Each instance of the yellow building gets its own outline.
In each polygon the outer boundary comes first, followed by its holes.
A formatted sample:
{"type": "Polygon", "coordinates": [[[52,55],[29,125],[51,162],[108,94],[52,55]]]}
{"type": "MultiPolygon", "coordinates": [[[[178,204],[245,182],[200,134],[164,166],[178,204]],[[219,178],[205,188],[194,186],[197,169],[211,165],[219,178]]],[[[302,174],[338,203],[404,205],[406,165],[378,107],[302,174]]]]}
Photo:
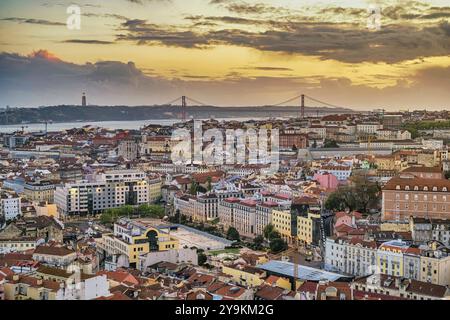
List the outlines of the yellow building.
{"type": "Polygon", "coordinates": [[[424,251],[420,258],[420,281],[446,286],[450,286],[450,257],[445,252],[446,249],[443,251],[438,248],[439,244],[438,242],[434,242],[430,244],[430,250],[424,251]]]}
{"type": "Polygon", "coordinates": [[[320,219],[320,214],[317,214],[309,212],[307,216],[306,217],[302,216],[298,216],[297,219],[297,232],[298,240],[302,243],[309,245],[313,242],[313,233],[314,229],[313,228],[314,222],[313,224],[313,219],[320,219]]]}
{"type": "Polygon", "coordinates": [[[266,277],[266,273],[260,269],[250,266],[232,266],[234,267],[222,266],[222,272],[227,275],[231,276],[233,282],[240,285],[248,287],[257,287],[264,283],[264,278],[266,277]]]}
{"type": "Polygon", "coordinates": [[[6,300],[58,300],[58,297],[61,296],[61,291],[62,291],[60,283],[56,281],[39,279],[34,277],[23,275],[13,275],[4,285],[4,292],[6,300]]]}
{"type": "Polygon", "coordinates": [[[101,239],[96,240],[99,248],[105,251],[107,255],[121,255],[126,257],[129,264],[135,265],[137,264],[139,255],[155,251],[160,251],[177,250],[179,247],[179,241],[175,238],[171,237],[169,233],[164,230],[151,226],[141,221],[135,220],[122,219],[122,220],[114,225],[114,234],[104,234],[101,239]]]}
{"type": "Polygon", "coordinates": [[[401,277],[404,275],[404,266],[403,268],[404,253],[408,250],[409,246],[408,244],[399,240],[393,240],[384,243],[378,248],[377,253],[377,266],[380,273],[392,276],[401,277]]]}
{"type": "Polygon", "coordinates": [[[385,222],[380,224],[380,231],[384,231],[403,232],[410,232],[410,224],[409,222],[403,223],[405,222],[385,222]]]}
{"type": "Polygon", "coordinates": [[[54,199],[55,185],[48,181],[38,181],[34,182],[28,182],[24,184],[24,190],[23,194],[25,198],[33,202],[46,202],[53,203],[54,199]]]}
{"type": "Polygon", "coordinates": [[[41,202],[35,205],[34,206],[34,207],[36,211],[36,215],[39,216],[47,216],[52,217],[59,218],[59,215],[56,204],[49,204],[45,202],[41,202]]]}
{"type": "Polygon", "coordinates": [[[290,290],[292,289],[292,285],[289,279],[287,278],[271,275],[265,280],[266,284],[270,285],[271,286],[275,286],[286,290],[290,290]]]}
{"type": "Polygon", "coordinates": [[[162,183],[160,178],[157,178],[149,180],[149,202],[154,202],[161,198],[162,194],[161,189],[162,191],[162,183]]]}
{"type": "Polygon", "coordinates": [[[280,233],[282,237],[288,244],[292,244],[293,242],[292,229],[292,216],[290,211],[288,210],[273,210],[272,213],[272,223],[275,229],[280,233]]]}

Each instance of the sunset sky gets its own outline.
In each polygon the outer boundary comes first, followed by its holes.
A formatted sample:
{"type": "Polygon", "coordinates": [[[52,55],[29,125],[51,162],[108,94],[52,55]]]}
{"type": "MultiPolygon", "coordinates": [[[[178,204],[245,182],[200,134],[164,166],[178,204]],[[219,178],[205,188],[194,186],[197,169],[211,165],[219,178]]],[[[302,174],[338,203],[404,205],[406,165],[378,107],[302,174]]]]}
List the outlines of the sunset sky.
{"type": "Polygon", "coordinates": [[[369,110],[382,107],[388,110],[427,109],[450,109],[450,0],[416,1],[369,1],[357,0],[327,1],[305,0],[115,0],[101,1],[1,0],[0,5],[0,108],[9,105],[14,107],[80,103],[82,91],[87,92],[89,103],[101,105],[144,105],[164,103],[184,94],[208,104],[222,106],[271,105],[303,93],[334,104],[359,110],[369,110]],[[69,30],[66,25],[67,9],[72,3],[81,7],[81,30],[69,30]],[[381,25],[379,30],[370,29],[367,24],[370,5],[381,8],[381,25]]]}

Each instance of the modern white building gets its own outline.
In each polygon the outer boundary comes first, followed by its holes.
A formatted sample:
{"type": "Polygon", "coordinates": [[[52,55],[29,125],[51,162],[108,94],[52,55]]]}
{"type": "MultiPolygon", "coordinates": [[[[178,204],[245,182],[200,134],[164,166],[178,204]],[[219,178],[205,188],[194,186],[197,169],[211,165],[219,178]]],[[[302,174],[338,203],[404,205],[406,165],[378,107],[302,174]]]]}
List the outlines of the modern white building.
{"type": "MultiPolygon", "coordinates": [[[[100,213],[104,210],[118,207],[126,205],[137,205],[146,204],[151,202],[152,189],[145,173],[139,171],[129,170],[123,170],[119,171],[109,171],[100,174],[94,175],[94,183],[86,180],[73,183],[69,183],[56,188],[55,195],[55,203],[60,214],[67,215],[75,215],[79,214],[83,215],[100,213]]],[[[160,181],[158,184],[160,191],[160,181]]]]}

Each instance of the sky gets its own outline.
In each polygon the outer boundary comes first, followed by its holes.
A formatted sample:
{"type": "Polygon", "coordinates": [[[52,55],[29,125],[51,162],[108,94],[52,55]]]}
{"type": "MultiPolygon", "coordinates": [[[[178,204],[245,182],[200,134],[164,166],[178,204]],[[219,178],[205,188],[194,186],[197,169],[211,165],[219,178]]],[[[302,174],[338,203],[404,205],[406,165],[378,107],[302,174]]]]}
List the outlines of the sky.
{"type": "Polygon", "coordinates": [[[89,103],[99,105],[141,105],[162,104],[184,95],[210,105],[222,106],[273,105],[303,93],[334,105],[361,110],[383,108],[387,110],[450,109],[450,0],[410,1],[345,0],[339,1],[291,0],[118,0],[98,1],[2,0],[0,4],[0,106],[25,107],[80,103],[82,92],[86,92],[89,103]],[[77,5],[81,9],[80,30],[68,28],[68,6],[77,5]]]}

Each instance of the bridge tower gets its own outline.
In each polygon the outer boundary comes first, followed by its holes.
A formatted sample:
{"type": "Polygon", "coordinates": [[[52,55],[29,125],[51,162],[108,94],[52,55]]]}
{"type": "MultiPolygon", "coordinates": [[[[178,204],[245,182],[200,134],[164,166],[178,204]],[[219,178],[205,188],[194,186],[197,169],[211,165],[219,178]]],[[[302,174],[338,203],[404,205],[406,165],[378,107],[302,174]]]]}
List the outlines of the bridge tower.
{"type": "Polygon", "coordinates": [[[305,96],[303,93],[301,96],[301,118],[304,119],[305,117],[305,96]]]}
{"type": "Polygon", "coordinates": [[[186,113],[187,103],[186,96],[182,96],[182,106],[181,104],[182,112],[182,121],[185,122],[186,122],[186,113]]]}

